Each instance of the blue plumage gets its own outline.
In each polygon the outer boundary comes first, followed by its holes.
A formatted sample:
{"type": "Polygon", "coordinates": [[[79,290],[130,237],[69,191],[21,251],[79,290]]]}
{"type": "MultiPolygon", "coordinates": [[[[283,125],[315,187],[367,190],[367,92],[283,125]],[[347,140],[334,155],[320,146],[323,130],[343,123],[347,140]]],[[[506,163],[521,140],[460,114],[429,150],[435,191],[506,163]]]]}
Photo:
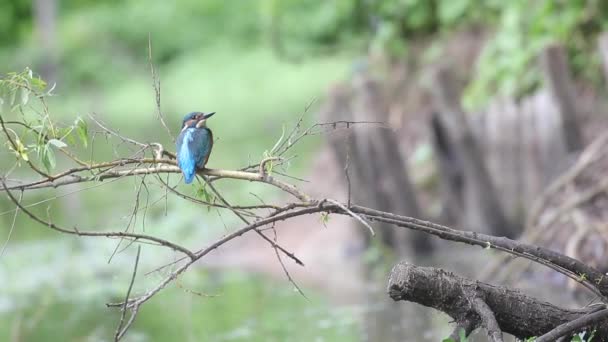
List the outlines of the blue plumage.
{"type": "Polygon", "coordinates": [[[197,168],[204,168],[212,149],[213,143],[213,136],[211,130],[206,125],[206,120],[215,113],[206,114],[198,112],[187,114],[183,121],[182,131],[177,138],[176,142],[177,162],[184,176],[185,183],[190,184],[193,180],[196,174],[197,168]]]}

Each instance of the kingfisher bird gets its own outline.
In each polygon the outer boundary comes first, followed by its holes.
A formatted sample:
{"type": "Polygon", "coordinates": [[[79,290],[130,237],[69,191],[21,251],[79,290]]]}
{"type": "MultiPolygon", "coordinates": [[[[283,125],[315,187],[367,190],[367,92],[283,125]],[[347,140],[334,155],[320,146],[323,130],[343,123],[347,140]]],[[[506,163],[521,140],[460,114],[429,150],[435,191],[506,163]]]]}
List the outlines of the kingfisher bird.
{"type": "Polygon", "coordinates": [[[182,129],[176,141],[177,164],[182,171],[186,185],[193,181],[197,168],[204,168],[209,158],[213,144],[213,138],[212,131],[206,125],[206,120],[216,112],[207,113],[199,112],[193,112],[186,115],[183,120],[182,129]]]}

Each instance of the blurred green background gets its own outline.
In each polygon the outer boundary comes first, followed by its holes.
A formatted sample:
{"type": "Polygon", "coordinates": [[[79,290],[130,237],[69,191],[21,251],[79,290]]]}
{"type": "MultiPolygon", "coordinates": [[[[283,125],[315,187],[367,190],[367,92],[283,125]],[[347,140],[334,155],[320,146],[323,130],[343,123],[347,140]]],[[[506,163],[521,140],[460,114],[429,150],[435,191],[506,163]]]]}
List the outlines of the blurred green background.
{"type": "MultiPolygon", "coordinates": [[[[608,3],[600,0],[543,1],[457,0],[249,0],[149,0],[38,0],[5,0],[0,3],[0,74],[30,68],[56,86],[48,102],[54,120],[68,123],[92,113],[123,134],[145,142],[157,141],[171,147],[171,141],[156,119],[154,94],[148,59],[148,38],[152,44],[152,58],[161,80],[162,109],[175,135],[183,115],[194,110],[219,112],[209,123],[218,138],[209,165],[216,168],[234,169],[259,160],[280,136],[283,129],[291,127],[311,102],[316,102],[304,117],[307,123],[315,121],[314,111],[331,84],[348,78],[357,62],[371,54],[403,59],[414,53],[415,44],[428,41],[425,64],[451,57],[441,54],[441,43],[455,30],[474,27],[491,35],[465,93],[466,106],[479,106],[496,93],[523,95],[538,86],[539,77],[530,65],[539,50],[549,42],[560,41],[568,46],[571,65],[579,77],[599,85],[598,61],[593,48],[597,34],[608,27],[608,3]]],[[[12,205],[4,199],[0,202],[0,243],[9,242],[0,260],[0,341],[107,341],[113,335],[119,315],[103,304],[123,298],[133,263],[133,247],[107,263],[117,241],[67,238],[38,226],[21,215],[15,217],[12,205]]],[[[308,288],[309,301],[299,296],[289,283],[241,273],[193,270],[179,280],[181,285],[169,287],[143,307],[127,340],[132,341],[356,341],[362,337],[351,307],[334,307],[323,293],[308,288]],[[189,290],[217,296],[197,296],[189,290]]],[[[58,198],[33,207],[37,213],[45,213],[49,207],[58,223],[78,222],[84,227],[121,229],[127,225],[139,181],[106,182],[93,191],[85,191],[90,185],[60,190],[58,198]]],[[[150,206],[145,223],[146,232],[180,241],[193,248],[221,233],[238,222],[211,210],[202,218],[198,207],[183,201],[163,201],[163,189],[149,188],[150,206]]],[[[320,140],[312,137],[296,148],[289,173],[304,176],[320,140]]],[[[253,184],[226,185],[222,189],[233,202],[255,201],[248,192],[273,196],[272,190],[253,184]]],[[[99,134],[96,141],[95,159],[101,160],[133,151],[99,134]]],[[[147,246],[142,253],[142,269],[150,270],[174,256],[147,246]]],[[[54,192],[42,191],[24,195],[24,203],[38,203],[54,192]]],[[[143,291],[167,273],[147,275],[134,291],[143,291]]],[[[1,152],[3,172],[14,163],[14,155],[6,149],[1,152]]],[[[133,225],[143,228],[141,215],[133,225]]]]}
{"type": "MultiPolygon", "coordinates": [[[[155,99],[148,57],[148,37],[152,45],[152,58],[161,81],[162,110],[175,135],[185,113],[198,110],[219,112],[211,124],[217,139],[210,167],[234,169],[259,160],[280,136],[283,128],[290,129],[311,102],[318,102],[331,82],[344,77],[357,50],[354,44],[340,50],[330,42],[321,42],[325,28],[307,26],[309,33],[297,26],[289,40],[297,43],[289,48],[302,57],[296,62],[278,55],[271,45],[269,29],[276,11],[283,11],[281,2],[261,1],[53,1],[43,1],[3,1],[0,5],[0,74],[30,68],[56,87],[48,99],[52,119],[69,124],[79,116],[88,121],[96,161],[133,154],[133,150],[101,135],[94,136],[95,128],[87,116],[92,113],[122,134],[144,142],[158,141],[174,151],[171,141],[157,119],[155,99]],[[334,51],[320,51],[329,45],[334,51]]],[[[107,262],[118,241],[65,237],[41,227],[19,214],[0,263],[0,341],[111,341],[119,318],[118,310],[106,308],[105,303],[123,299],[134,260],[133,247],[107,262]]],[[[308,300],[300,296],[287,281],[278,281],[234,271],[202,271],[195,268],[143,308],[126,341],[212,341],[357,340],[354,318],[348,308],[332,308],[321,293],[307,290],[308,300]],[[192,293],[210,294],[209,298],[192,293]]],[[[83,191],[91,185],[61,189],[59,198],[31,207],[39,214],[50,208],[57,223],[78,224],[84,228],[122,230],[127,224],[139,182],[128,180],[104,184],[91,191],[83,191]]],[[[165,192],[155,187],[140,199],[151,203],[145,222],[145,231],[199,248],[237,223],[229,214],[219,215],[183,201],[159,201],[165,192]]],[[[273,197],[273,191],[254,183],[241,183],[221,187],[231,201],[258,201],[247,193],[273,197]]],[[[175,255],[153,247],[143,247],[140,269],[142,274],[174,259],[175,255]]],[[[287,12],[321,17],[334,9],[320,1],[295,3],[287,12]]],[[[302,144],[289,172],[304,173],[312,148],[320,143],[311,140],[302,144]]],[[[14,217],[13,207],[4,198],[0,201],[2,246],[7,239],[14,217]]],[[[141,292],[158,282],[169,270],[142,277],[133,293],[141,292]]],[[[54,196],[51,190],[24,195],[24,203],[35,203],[54,196]]],[[[4,172],[14,163],[13,155],[7,150],[2,151],[4,172]]],[[[23,169],[12,177],[34,177],[23,169]]],[[[132,226],[143,228],[141,214],[132,226]]],[[[332,18],[318,19],[326,25],[334,25],[332,18]]],[[[7,112],[4,118],[19,117],[17,113],[7,112]]],[[[311,122],[314,114],[309,111],[304,121],[311,122]]],[[[58,154],[58,166],[64,162],[58,154]]],[[[194,195],[196,190],[183,188],[194,195]]]]}

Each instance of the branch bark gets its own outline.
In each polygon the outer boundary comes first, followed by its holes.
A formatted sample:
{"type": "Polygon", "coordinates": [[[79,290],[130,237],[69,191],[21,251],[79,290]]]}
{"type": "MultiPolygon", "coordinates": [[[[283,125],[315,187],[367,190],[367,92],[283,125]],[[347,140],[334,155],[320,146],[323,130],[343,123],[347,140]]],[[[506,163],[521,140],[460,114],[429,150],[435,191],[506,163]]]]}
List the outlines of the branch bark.
{"type": "MultiPolygon", "coordinates": [[[[266,183],[275,187],[293,196],[294,201],[283,207],[263,205],[251,209],[274,209],[266,216],[255,214],[257,220],[247,224],[240,229],[219,239],[208,247],[195,252],[171,242],[147,235],[141,234],[114,232],[87,232],[59,227],[34,215],[12,195],[11,190],[31,190],[87,182],[97,182],[109,179],[118,179],[140,175],[180,173],[171,154],[163,151],[162,146],[157,146],[156,158],[125,158],[112,161],[78,166],[53,175],[40,174],[39,179],[30,183],[12,182],[11,186],[4,185],[6,179],[2,179],[3,189],[19,210],[24,212],[34,220],[59,232],[83,236],[98,236],[128,238],[135,240],[147,240],[184,253],[186,256],[178,261],[180,265],[152,289],[139,296],[111,306],[123,307],[136,312],[139,307],[173,281],[194,263],[225,243],[251,230],[255,230],[293,217],[324,212],[351,216],[366,221],[373,221],[383,223],[382,228],[396,226],[436,236],[443,239],[487,248],[491,248],[529,259],[554,269],[576,280],[608,302],[608,278],[601,272],[579,261],[559,253],[535,246],[504,238],[468,231],[463,231],[410,217],[360,206],[340,203],[332,200],[319,200],[312,198],[295,186],[274,177],[265,171],[262,163],[262,172],[209,169],[199,170],[199,175],[205,175],[209,182],[225,178],[266,183]],[[160,158],[161,154],[168,158],[160,158]]],[[[468,317],[458,323],[465,328],[471,325],[470,321],[484,323],[494,341],[501,341],[500,330],[507,331],[501,324],[505,318],[496,310],[495,303],[478,291],[470,290],[471,295],[462,310],[468,310],[468,317]]],[[[240,212],[227,203],[220,203],[223,207],[240,212]]],[[[283,251],[289,256],[297,262],[297,258],[287,251],[283,251]]],[[[583,311],[577,316],[570,317],[575,319],[589,312],[583,311]]],[[[274,242],[272,247],[279,247],[274,242]]],[[[148,143],[145,148],[153,145],[148,143]]]]}
{"type": "Polygon", "coordinates": [[[599,311],[580,317],[572,321],[562,324],[549,332],[539,337],[535,342],[549,342],[554,341],[561,337],[565,337],[577,332],[585,328],[589,328],[604,321],[604,324],[608,323],[608,309],[604,308],[599,311]]]}
{"type": "MultiPolygon", "coordinates": [[[[135,159],[123,159],[73,168],[54,175],[45,175],[43,179],[36,181],[23,184],[11,185],[7,189],[29,190],[63,186],[71,184],[106,180],[128,176],[167,173],[181,173],[181,171],[176,165],[175,160],[169,159],[143,158],[135,159]],[[116,169],[132,164],[152,164],[151,166],[139,167],[124,169],[116,169]],[[99,169],[99,172],[90,176],[81,176],[77,173],[99,169]]],[[[212,177],[213,180],[225,178],[236,179],[266,183],[274,186],[292,195],[296,198],[304,202],[310,201],[310,197],[299,190],[296,186],[284,182],[266,173],[262,174],[254,172],[232,170],[210,169],[206,168],[196,172],[200,175],[206,175],[212,177]]]]}
{"type": "Polygon", "coordinates": [[[502,332],[498,323],[496,319],[495,314],[485,301],[484,299],[478,297],[471,301],[473,308],[481,318],[481,324],[487,331],[488,336],[492,342],[503,342],[502,332]]]}
{"type": "Polygon", "coordinates": [[[605,301],[608,294],[608,277],[598,270],[570,257],[539,246],[526,244],[503,237],[497,237],[475,232],[458,230],[430,222],[358,206],[354,206],[350,209],[356,213],[364,215],[370,219],[393,224],[397,226],[420,231],[433,235],[445,240],[460,242],[485,248],[491,248],[528,259],[553,269],[580,283],[605,301]]]}
{"type": "MultiPolygon", "coordinates": [[[[391,272],[388,284],[388,294],[395,301],[404,300],[413,302],[442,311],[452,317],[458,325],[466,326],[467,322],[471,321],[477,329],[484,326],[483,319],[471,301],[481,298],[495,318],[498,328],[521,339],[545,334],[563,324],[585,317],[593,313],[595,309],[591,308],[575,310],[562,308],[526,295],[507,287],[493,285],[464,278],[438,268],[426,267],[418,267],[404,261],[395,266],[391,272]]],[[[597,340],[603,340],[608,339],[608,317],[604,316],[594,322],[589,322],[585,327],[592,329],[596,329],[595,334],[597,340]]]]}

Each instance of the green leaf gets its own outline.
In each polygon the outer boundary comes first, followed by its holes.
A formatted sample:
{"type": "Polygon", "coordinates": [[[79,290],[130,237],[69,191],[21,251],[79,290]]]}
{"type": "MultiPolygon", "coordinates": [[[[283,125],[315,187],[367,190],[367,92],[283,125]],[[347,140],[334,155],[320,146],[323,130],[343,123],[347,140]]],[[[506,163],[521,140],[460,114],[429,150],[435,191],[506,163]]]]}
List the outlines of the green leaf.
{"type": "Polygon", "coordinates": [[[51,139],[47,142],[58,148],[62,148],[67,147],[67,144],[60,140],[56,139],[51,139]]]}
{"type": "Polygon", "coordinates": [[[29,161],[29,158],[27,153],[27,149],[23,144],[19,138],[17,137],[15,142],[17,146],[17,151],[15,151],[19,157],[20,156],[23,160],[28,161],[29,161]]]}
{"type": "Polygon", "coordinates": [[[202,199],[206,202],[211,203],[213,199],[213,196],[207,190],[205,185],[202,185],[196,189],[196,195],[197,197],[202,199]]]}
{"type": "Polygon", "coordinates": [[[56,161],[54,152],[49,144],[45,145],[42,151],[41,159],[44,166],[48,172],[55,168],[56,164],[56,161]]]}
{"type": "Polygon", "coordinates": [[[451,338],[445,338],[447,339],[443,339],[442,342],[456,342],[451,338]]]}
{"type": "Polygon", "coordinates": [[[21,93],[20,91],[21,99],[21,103],[22,105],[26,105],[28,103],[29,99],[30,90],[26,88],[21,88],[21,93]]]}
{"type": "Polygon", "coordinates": [[[75,135],[70,134],[65,137],[66,140],[69,145],[76,145],[76,140],[74,136],[75,135]]]}
{"type": "Polygon", "coordinates": [[[594,338],[596,333],[596,329],[594,329],[591,334],[587,340],[587,342],[591,342],[594,338]]]}
{"type": "MultiPolygon", "coordinates": [[[[9,95],[10,96],[9,103],[8,101],[9,106],[13,107],[15,103],[16,99],[16,91],[12,90],[9,95]]],[[[10,109],[13,110],[13,108],[10,109]]]]}
{"type": "Polygon", "coordinates": [[[329,222],[329,213],[325,212],[322,212],[321,215],[321,221],[324,225],[329,222]]]}
{"type": "Polygon", "coordinates": [[[43,80],[40,78],[34,78],[30,80],[33,87],[34,88],[38,90],[42,90],[46,87],[47,83],[43,80]]]}
{"type": "Polygon", "coordinates": [[[283,140],[285,135],[285,125],[282,125],[282,133],[280,137],[270,151],[270,154],[274,154],[283,140]]]}
{"type": "Polygon", "coordinates": [[[460,329],[459,332],[460,341],[463,342],[467,342],[468,340],[467,335],[466,337],[466,333],[464,329],[460,329]]]}
{"type": "Polygon", "coordinates": [[[268,161],[266,164],[265,169],[266,167],[266,174],[271,175],[273,170],[274,165],[273,161],[268,161]]]}
{"type": "Polygon", "coordinates": [[[76,130],[79,137],[81,141],[85,148],[88,146],[88,129],[87,124],[82,118],[78,118],[76,121],[76,130]]]}

